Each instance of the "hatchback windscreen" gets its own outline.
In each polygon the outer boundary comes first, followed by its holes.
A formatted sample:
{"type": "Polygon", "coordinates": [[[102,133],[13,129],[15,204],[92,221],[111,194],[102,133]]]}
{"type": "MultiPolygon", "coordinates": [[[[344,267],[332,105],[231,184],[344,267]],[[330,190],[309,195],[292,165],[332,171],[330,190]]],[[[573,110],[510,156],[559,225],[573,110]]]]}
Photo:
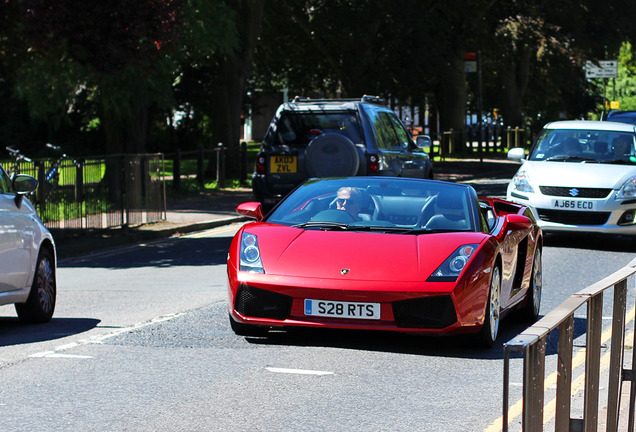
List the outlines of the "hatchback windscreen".
{"type": "Polygon", "coordinates": [[[636,164],[635,138],[634,134],[617,131],[547,129],[542,131],[535,144],[530,160],[538,161],[587,162],[596,163],[636,164]]]}
{"type": "Polygon", "coordinates": [[[327,112],[315,111],[313,112],[291,113],[283,113],[277,125],[277,129],[274,134],[272,145],[277,146],[285,145],[295,147],[306,147],[311,140],[313,138],[324,133],[337,133],[346,137],[356,144],[363,143],[360,124],[355,112],[327,112]]]}

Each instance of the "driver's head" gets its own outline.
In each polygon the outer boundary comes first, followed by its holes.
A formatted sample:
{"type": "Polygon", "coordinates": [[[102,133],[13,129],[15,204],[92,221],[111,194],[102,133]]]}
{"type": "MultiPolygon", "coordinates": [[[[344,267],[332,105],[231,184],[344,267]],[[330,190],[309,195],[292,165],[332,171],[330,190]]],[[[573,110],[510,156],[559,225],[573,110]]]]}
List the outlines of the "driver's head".
{"type": "Polygon", "coordinates": [[[613,140],[613,151],[615,155],[622,155],[630,153],[631,148],[629,148],[633,145],[633,141],[630,137],[623,135],[613,140]]]}
{"type": "Polygon", "coordinates": [[[570,137],[565,140],[563,147],[566,154],[571,155],[576,155],[580,152],[581,148],[581,146],[578,140],[574,138],[570,137]]]}
{"type": "Polygon", "coordinates": [[[338,210],[342,210],[346,211],[352,215],[357,216],[359,211],[361,207],[361,196],[360,192],[357,188],[353,187],[342,187],[337,191],[336,205],[338,210]]]}

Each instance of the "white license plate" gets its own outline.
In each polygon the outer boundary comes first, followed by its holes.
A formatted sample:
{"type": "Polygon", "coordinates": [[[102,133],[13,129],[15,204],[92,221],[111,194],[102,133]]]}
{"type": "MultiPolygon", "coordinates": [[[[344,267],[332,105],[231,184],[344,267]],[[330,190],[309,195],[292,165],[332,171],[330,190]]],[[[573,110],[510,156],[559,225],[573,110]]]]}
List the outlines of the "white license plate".
{"type": "Polygon", "coordinates": [[[567,199],[552,199],[552,207],[556,209],[570,210],[581,211],[594,211],[596,207],[594,201],[577,200],[567,199]]]}
{"type": "Polygon", "coordinates": [[[381,313],[381,307],[380,303],[344,302],[309,299],[305,299],[304,304],[304,314],[310,316],[318,316],[342,318],[363,319],[380,319],[381,313]]]}

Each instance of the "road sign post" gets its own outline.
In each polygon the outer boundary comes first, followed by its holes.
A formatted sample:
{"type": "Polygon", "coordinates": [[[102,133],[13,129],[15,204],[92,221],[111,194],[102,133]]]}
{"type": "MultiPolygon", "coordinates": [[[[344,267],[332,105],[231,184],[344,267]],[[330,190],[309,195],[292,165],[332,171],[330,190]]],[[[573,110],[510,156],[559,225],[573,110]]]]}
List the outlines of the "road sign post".
{"type": "Polygon", "coordinates": [[[607,60],[605,61],[600,61],[596,63],[592,61],[587,61],[585,65],[586,79],[603,78],[616,78],[617,76],[618,60],[607,60]]]}
{"type": "MultiPolygon", "coordinates": [[[[591,61],[586,61],[585,67],[586,79],[596,79],[601,78],[605,79],[617,77],[618,60],[607,60],[595,62],[591,61]]],[[[603,104],[604,108],[607,104],[606,97],[606,81],[604,81],[603,88],[603,104]]]]}

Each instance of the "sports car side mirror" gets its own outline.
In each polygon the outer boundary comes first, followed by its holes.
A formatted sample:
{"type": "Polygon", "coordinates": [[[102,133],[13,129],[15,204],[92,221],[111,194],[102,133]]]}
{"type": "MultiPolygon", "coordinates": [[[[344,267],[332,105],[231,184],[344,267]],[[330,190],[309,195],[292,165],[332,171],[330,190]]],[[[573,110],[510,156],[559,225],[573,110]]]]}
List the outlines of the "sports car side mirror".
{"type": "Polygon", "coordinates": [[[504,225],[509,229],[524,230],[530,228],[532,225],[532,221],[526,216],[518,214],[507,214],[505,217],[506,224],[504,225]]]}
{"type": "Polygon", "coordinates": [[[261,203],[259,202],[247,202],[241,204],[237,206],[236,210],[238,214],[252,218],[256,219],[257,221],[261,221],[264,216],[261,203]]]}

